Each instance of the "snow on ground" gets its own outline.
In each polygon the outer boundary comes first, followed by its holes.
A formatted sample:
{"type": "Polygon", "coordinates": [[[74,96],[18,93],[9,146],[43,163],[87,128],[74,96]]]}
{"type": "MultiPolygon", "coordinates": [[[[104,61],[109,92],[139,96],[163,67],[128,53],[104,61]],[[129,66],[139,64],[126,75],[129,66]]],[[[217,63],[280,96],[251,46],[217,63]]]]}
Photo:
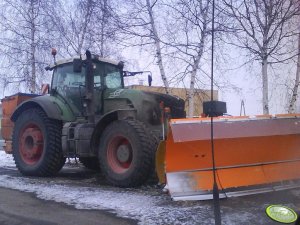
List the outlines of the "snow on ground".
{"type": "Polygon", "coordinates": [[[10,168],[10,167],[14,168],[15,166],[15,164],[13,158],[11,154],[7,154],[3,151],[5,150],[1,150],[2,144],[1,146],[1,141],[0,144],[0,167],[5,168],[10,168]]]}
{"type": "MultiPolygon", "coordinates": [[[[0,175],[0,186],[2,187],[35,193],[37,197],[46,200],[53,200],[57,202],[62,202],[74,206],[79,209],[99,209],[108,210],[116,213],[120,216],[139,220],[141,224],[195,224],[195,219],[192,218],[191,210],[199,210],[200,215],[202,211],[211,211],[210,207],[194,206],[189,206],[178,208],[171,206],[160,206],[160,203],[163,197],[159,196],[146,195],[143,193],[135,193],[131,190],[123,189],[118,189],[119,192],[107,190],[107,188],[95,187],[74,187],[69,184],[55,184],[51,181],[43,179],[39,180],[25,177],[15,177],[7,175],[0,175]],[[189,217],[188,221],[181,223],[180,221],[188,219],[185,217],[189,217]]],[[[14,166],[14,162],[12,156],[0,151],[0,167],[9,167],[14,166]]],[[[207,222],[202,224],[212,224],[214,221],[205,221],[207,222]]]]}
{"type": "MultiPolygon", "coordinates": [[[[80,209],[94,209],[107,210],[119,216],[138,220],[140,224],[150,225],[153,224],[179,224],[204,224],[202,225],[214,224],[213,215],[212,201],[200,202],[173,202],[167,194],[164,194],[160,191],[154,191],[145,187],[138,189],[122,189],[98,184],[92,185],[87,184],[87,180],[79,180],[76,184],[72,179],[60,178],[29,178],[11,174],[0,174],[0,187],[3,187],[33,193],[39,198],[46,200],[51,200],[68,204],[80,209]]],[[[231,202],[235,205],[233,208],[228,200],[222,208],[222,214],[223,224],[269,224],[270,220],[264,216],[259,216],[264,209],[266,205],[254,206],[249,203],[240,204],[239,200],[232,198],[231,202]],[[246,210],[250,205],[254,210],[246,210]],[[241,204],[241,209],[235,206],[241,204]]],[[[7,155],[2,151],[0,151],[0,168],[14,169],[15,165],[11,155],[7,155]]],[[[300,194],[297,191],[296,195],[300,194]]]]}

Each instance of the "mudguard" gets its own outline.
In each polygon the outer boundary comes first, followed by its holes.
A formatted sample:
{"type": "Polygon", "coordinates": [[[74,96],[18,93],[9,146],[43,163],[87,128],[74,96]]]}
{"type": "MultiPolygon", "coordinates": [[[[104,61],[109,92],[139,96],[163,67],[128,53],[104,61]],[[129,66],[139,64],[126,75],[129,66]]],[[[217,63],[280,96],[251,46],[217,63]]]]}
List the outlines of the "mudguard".
{"type": "Polygon", "coordinates": [[[63,121],[68,122],[74,121],[75,117],[70,107],[65,103],[57,98],[56,98],[52,96],[47,96],[43,95],[45,96],[41,96],[29,99],[30,100],[25,101],[17,107],[11,117],[11,120],[15,122],[20,114],[25,110],[26,110],[33,107],[39,107],[43,109],[49,118],[63,121]]]}
{"type": "Polygon", "coordinates": [[[116,120],[128,119],[129,118],[136,119],[137,115],[137,111],[134,109],[124,109],[122,110],[117,110],[109,112],[103,115],[97,122],[95,126],[94,132],[93,132],[91,140],[91,145],[95,154],[98,150],[100,139],[102,133],[106,127],[107,125],[116,120]]]}

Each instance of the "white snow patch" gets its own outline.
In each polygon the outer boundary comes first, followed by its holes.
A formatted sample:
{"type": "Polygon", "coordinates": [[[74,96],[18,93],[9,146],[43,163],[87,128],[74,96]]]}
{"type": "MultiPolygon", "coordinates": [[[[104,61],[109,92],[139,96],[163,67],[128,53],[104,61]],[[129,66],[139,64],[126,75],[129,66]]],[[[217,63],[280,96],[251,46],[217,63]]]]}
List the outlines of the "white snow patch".
{"type": "MultiPolygon", "coordinates": [[[[2,187],[35,193],[37,197],[46,200],[52,200],[65,203],[69,205],[73,205],[79,209],[98,209],[111,210],[121,217],[136,219],[140,221],[140,224],[195,224],[201,216],[201,214],[211,211],[210,208],[198,206],[186,207],[160,206],[161,196],[152,196],[139,193],[131,193],[127,191],[119,192],[105,190],[100,187],[99,188],[81,187],[73,187],[69,185],[61,185],[51,184],[50,182],[44,183],[36,183],[37,181],[29,178],[17,177],[13,177],[6,175],[0,175],[0,186],[2,187]],[[199,210],[199,214],[192,213],[195,209],[199,210]]],[[[206,221],[200,224],[212,224],[212,220],[206,221]]]]}
{"type": "MultiPolygon", "coordinates": [[[[158,224],[187,224],[197,224],[200,218],[205,216],[212,211],[211,207],[198,205],[176,207],[176,203],[173,205],[165,205],[165,199],[170,197],[166,195],[160,196],[155,196],[142,192],[135,192],[131,189],[116,189],[110,190],[106,187],[83,187],[73,186],[69,183],[63,184],[56,184],[52,181],[48,179],[41,179],[18,177],[7,175],[0,175],[0,187],[3,187],[28,192],[36,194],[38,198],[46,200],[51,200],[72,205],[79,209],[98,209],[111,211],[122,217],[136,219],[140,221],[139,224],[158,224]],[[197,214],[194,214],[196,209],[197,214]]],[[[4,151],[0,151],[0,167],[5,168],[15,168],[15,164],[12,155],[7,155],[4,151]]],[[[202,224],[212,224],[213,220],[209,219],[200,223],[202,224]]]]}
{"type": "Polygon", "coordinates": [[[0,167],[5,168],[9,168],[13,167],[14,168],[16,167],[15,164],[12,154],[6,154],[4,150],[3,150],[0,145],[0,167]]]}

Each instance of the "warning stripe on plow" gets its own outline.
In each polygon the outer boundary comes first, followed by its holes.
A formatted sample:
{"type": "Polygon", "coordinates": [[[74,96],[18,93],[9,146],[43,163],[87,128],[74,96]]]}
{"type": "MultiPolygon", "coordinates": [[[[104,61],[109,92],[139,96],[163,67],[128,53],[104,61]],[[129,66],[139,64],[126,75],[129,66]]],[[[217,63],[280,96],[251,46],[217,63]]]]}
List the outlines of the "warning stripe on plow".
{"type": "MultiPolygon", "coordinates": [[[[219,118],[215,119],[214,127],[215,137],[215,158],[218,186],[221,192],[221,197],[243,195],[270,191],[296,187],[300,186],[300,117],[292,115],[290,117],[252,118],[219,118]]],[[[170,129],[166,143],[165,168],[168,187],[171,195],[174,200],[200,200],[212,198],[212,188],[213,182],[211,148],[210,135],[210,120],[204,119],[181,119],[170,121],[170,129]]]]}

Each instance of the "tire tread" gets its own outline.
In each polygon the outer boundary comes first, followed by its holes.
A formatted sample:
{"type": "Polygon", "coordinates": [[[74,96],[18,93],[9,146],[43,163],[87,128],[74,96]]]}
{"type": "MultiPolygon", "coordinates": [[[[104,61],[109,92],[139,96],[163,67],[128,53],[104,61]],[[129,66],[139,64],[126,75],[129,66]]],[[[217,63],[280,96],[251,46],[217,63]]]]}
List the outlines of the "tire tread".
{"type": "Polygon", "coordinates": [[[13,131],[13,155],[16,165],[18,169],[23,175],[34,176],[52,176],[56,174],[63,167],[65,160],[62,154],[61,146],[61,142],[62,122],[54,119],[50,119],[42,109],[38,108],[33,108],[25,111],[19,116],[15,124],[13,131]],[[18,142],[16,139],[18,135],[18,123],[23,121],[23,116],[21,115],[26,115],[26,113],[36,114],[44,122],[45,130],[45,135],[47,135],[48,142],[48,146],[44,147],[45,154],[40,165],[36,169],[30,170],[27,169],[22,165],[21,158],[19,155],[18,142]]]}
{"type": "Polygon", "coordinates": [[[152,169],[154,159],[152,139],[149,137],[150,133],[142,122],[135,120],[128,119],[122,120],[112,122],[106,129],[103,133],[108,132],[111,130],[118,129],[120,121],[123,123],[125,123],[134,129],[140,141],[141,147],[139,154],[139,168],[133,171],[129,178],[121,180],[117,180],[113,177],[108,175],[108,171],[109,169],[107,164],[103,163],[103,159],[100,157],[100,162],[101,170],[104,174],[106,178],[109,183],[115,186],[124,187],[134,187],[139,186],[145,183],[150,176],[152,169]]]}

